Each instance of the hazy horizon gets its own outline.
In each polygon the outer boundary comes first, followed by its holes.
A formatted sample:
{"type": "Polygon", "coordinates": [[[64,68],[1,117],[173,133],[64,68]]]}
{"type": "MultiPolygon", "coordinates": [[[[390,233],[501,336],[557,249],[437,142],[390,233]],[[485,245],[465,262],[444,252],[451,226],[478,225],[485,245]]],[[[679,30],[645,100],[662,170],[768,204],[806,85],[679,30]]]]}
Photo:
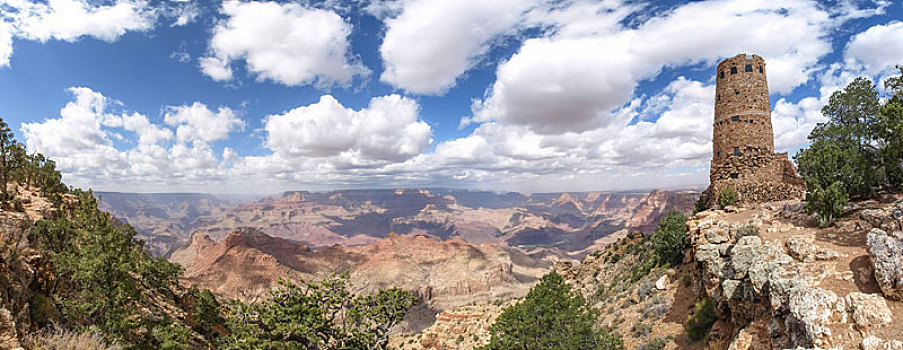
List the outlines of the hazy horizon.
{"type": "Polygon", "coordinates": [[[526,195],[553,194],[564,193],[645,193],[656,191],[683,192],[683,191],[700,192],[704,190],[707,185],[700,185],[693,187],[656,188],[617,190],[601,190],[567,191],[531,192],[465,188],[427,187],[395,188],[343,188],[323,190],[288,190],[277,192],[257,194],[236,192],[145,192],[111,191],[91,190],[96,194],[109,194],[162,195],[208,195],[222,197],[250,197],[263,198],[295,192],[324,193],[346,191],[396,191],[401,190],[405,191],[428,190],[482,192],[502,194],[507,193],[516,193],[526,195]]]}

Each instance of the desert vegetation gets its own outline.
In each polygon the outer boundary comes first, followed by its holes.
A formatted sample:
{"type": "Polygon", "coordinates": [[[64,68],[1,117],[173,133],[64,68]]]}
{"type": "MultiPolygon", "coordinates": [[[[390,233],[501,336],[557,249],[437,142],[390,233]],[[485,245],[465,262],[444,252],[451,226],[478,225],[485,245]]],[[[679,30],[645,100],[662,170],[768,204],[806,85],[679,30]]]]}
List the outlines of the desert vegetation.
{"type": "Polygon", "coordinates": [[[559,274],[552,272],[543,277],[540,282],[527,295],[524,300],[505,309],[489,330],[492,336],[489,344],[481,349],[487,350],[508,349],[625,349],[618,335],[596,325],[600,311],[591,307],[582,296],[571,292],[571,288],[567,285],[559,274]]]}
{"type": "Polygon", "coordinates": [[[885,96],[881,96],[876,85],[867,78],[857,78],[842,90],[834,93],[821,113],[829,120],[818,125],[809,135],[811,145],[797,154],[795,158],[799,166],[799,172],[806,182],[807,192],[807,210],[818,215],[818,224],[825,227],[842,214],[843,209],[849,199],[864,199],[873,197],[880,193],[899,192],[903,187],[903,66],[897,66],[900,74],[883,82],[885,96]]]}
{"type": "MultiPolygon", "coordinates": [[[[27,227],[21,241],[1,250],[3,266],[22,263],[37,275],[31,284],[17,287],[16,296],[29,301],[24,306],[29,319],[21,344],[27,349],[126,349],[252,348],[386,349],[389,329],[399,322],[416,299],[411,293],[397,289],[380,290],[373,295],[355,295],[347,290],[347,278],[333,277],[318,283],[284,281],[266,300],[252,304],[217,299],[210,291],[180,287],[181,266],[149,253],[133,228],[99,209],[94,192],[66,187],[54,162],[37,153],[31,155],[14,137],[7,124],[0,118],[0,205],[6,210],[23,212],[23,202],[36,200],[30,195],[20,195],[20,189],[45,197],[54,207],[41,213],[42,219],[27,227]]],[[[15,275],[1,275],[0,282],[15,287],[15,275]]]]}

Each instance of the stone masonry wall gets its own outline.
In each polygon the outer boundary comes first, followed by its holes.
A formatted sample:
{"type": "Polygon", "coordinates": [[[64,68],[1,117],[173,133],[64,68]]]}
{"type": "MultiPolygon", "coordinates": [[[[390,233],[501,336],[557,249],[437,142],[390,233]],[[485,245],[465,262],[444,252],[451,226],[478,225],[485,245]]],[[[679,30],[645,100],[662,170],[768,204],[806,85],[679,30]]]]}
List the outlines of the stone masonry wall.
{"type": "Polygon", "coordinates": [[[770,104],[764,60],[760,56],[741,54],[718,63],[716,75],[716,96],[713,129],[713,155],[710,172],[710,188],[706,191],[711,205],[721,189],[730,186],[739,192],[741,202],[755,202],[761,200],[777,200],[803,198],[806,189],[786,153],[774,153],[774,139],[770,111],[770,104]],[[782,191],[779,193],[767,193],[770,191],[782,191]]]}
{"type": "Polygon", "coordinates": [[[774,148],[770,111],[770,106],[764,60],[756,55],[748,56],[741,54],[722,62],[718,65],[716,89],[713,147],[714,159],[723,159],[732,155],[736,155],[735,150],[742,154],[768,154],[773,152],[774,148]]]}

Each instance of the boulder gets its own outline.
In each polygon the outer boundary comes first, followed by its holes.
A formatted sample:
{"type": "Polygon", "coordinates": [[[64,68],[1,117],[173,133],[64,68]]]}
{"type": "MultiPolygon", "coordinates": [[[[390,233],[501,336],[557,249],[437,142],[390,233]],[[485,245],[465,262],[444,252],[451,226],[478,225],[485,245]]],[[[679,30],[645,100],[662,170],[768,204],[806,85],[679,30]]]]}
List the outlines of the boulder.
{"type": "Polygon", "coordinates": [[[706,244],[698,247],[695,255],[696,261],[701,262],[714,262],[720,258],[720,254],[717,245],[711,244],[706,244]]]}
{"type": "Polygon", "coordinates": [[[903,211],[899,208],[887,208],[883,209],[868,209],[860,211],[860,219],[866,222],[874,228],[878,228],[887,231],[893,231],[903,229],[903,211]]]}
{"type": "Polygon", "coordinates": [[[847,295],[846,301],[847,306],[852,322],[858,326],[863,327],[886,325],[893,321],[892,312],[888,307],[884,298],[879,295],[854,292],[847,295]]]}
{"type": "Polygon", "coordinates": [[[860,350],[903,350],[903,342],[897,340],[887,341],[871,335],[863,338],[860,344],[860,350]]]}
{"type": "Polygon", "coordinates": [[[832,250],[814,245],[814,237],[790,237],[786,242],[787,253],[794,258],[799,261],[807,263],[819,260],[834,260],[838,258],[839,254],[832,250]]]}
{"type": "Polygon", "coordinates": [[[655,285],[656,289],[660,290],[664,290],[667,289],[669,281],[667,275],[663,275],[656,281],[655,285]]]}
{"type": "Polygon", "coordinates": [[[837,323],[845,323],[847,319],[845,300],[830,291],[818,288],[797,288],[791,291],[788,300],[788,308],[790,315],[786,321],[787,330],[791,330],[791,336],[797,338],[795,342],[799,344],[809,344],[821,348],[830,348],[833,342],[830,326],[837,323]]]}
{"type": "Polygon", "coordinates": [[[706,230],[705,238],[709,243],[718,244],[727,242],[730,238],[729,235],[728,230],[720,227],[713,227],[706,230]]]}
{"type": "Polygon", "coordinates": [[[731,266],[734,272],[733,277],[735,279],[741,279],[745,277],[750,266],[756,261],[760,259],[765,249],[760,238],[756,236],[744,236],[739,239],[736,245],[734,245],[730,252],[731,258],[731,266]]]}
{"type": "Polygon", "coordinates": [[[872,265],[876,280],[884,295],[888,298],[896,300],[903,300],[903,234],[899,231],[895,231],[890,234],[883,230],[878,228],[874,228],[867,234],[866,245],[866,249],[869,255],[869,259],[872,265]]]}

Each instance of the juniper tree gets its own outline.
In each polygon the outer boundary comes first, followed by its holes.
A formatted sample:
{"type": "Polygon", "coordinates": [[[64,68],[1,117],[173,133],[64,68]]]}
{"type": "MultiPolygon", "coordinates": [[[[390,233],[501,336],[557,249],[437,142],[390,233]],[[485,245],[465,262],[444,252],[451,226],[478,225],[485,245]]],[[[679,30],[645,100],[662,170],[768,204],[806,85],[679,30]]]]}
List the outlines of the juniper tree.
{"type": "Polygon", "coordinates": [[[510,306],[504,310],[489,329],[491,336],[490,343],[481,350],[512,349],[598,349],[605,350],[624,349],[621,338],[596,324],[600,311],[592,308],[582,296],[573,293],[559,274],[552,272],[542,278],[539,284],[533,287],[521,303],[510,306]]]}

